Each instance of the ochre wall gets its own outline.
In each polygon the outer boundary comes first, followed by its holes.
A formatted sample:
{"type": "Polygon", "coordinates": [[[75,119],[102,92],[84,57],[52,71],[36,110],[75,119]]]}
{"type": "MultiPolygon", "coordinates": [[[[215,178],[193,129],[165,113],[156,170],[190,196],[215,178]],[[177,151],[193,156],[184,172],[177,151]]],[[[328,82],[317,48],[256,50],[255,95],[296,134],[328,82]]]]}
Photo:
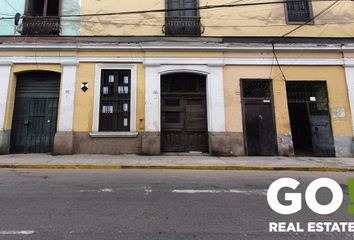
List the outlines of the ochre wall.
{"type": "MultiPolygon", "coordinates": [[[[283,3],[277,3],[277,4],[254,6],[231,7],[225,8],[202,10],[200,11],[201,21],[206,30],[201,36],[281,36],[294,28],[298,25],[287,24],[285,18],[285,8],[283,3]]],[[[128,15],[121,15],[93,17],[83,17],[81,27],[81,35],[118,35],[122,36],[127,35],[164,35],[162,28],[165,22],[165,13],[152,13],[128,15]]],[[[315,24],[302,27],[289,36],[336,37],[354,37],[354,2],[350,1],[341,1],[324,14],[315,19],[315,24]]],[[[165,1],[158,0],[140,1],[110,0],[101,1],[99,0],[82,0],[81,5],[81,14],[133,11],[138,10],[165,9],[165,1]]],[[[334,2],[329,1],[327,2],[312,2],[314,17],[334,2]]],[[[238,2],[227,0],[200,0],[200,6],[225,4],[238,2]]],[[[246,3],[269,2],[273,0],[254,0],[246,3]]]]}
{"type": "MultiPolygon", "coordinates": [[[[92,131],[93,117],[94,92],[95,84],[95,70],[96,63],[82,63],[78,65],[77,72],[76,90],[75,102],[74,125],[74,132],[88,132],[92,131]],[[80,88],[81,82],[88,82],[90,88],[84,93],[80,88]]],[[[144,119],[145,113],[145,73],[143,64],[137,64],[137,107],[136,114],[137,124],[136,128],[139,132],[144,130],[144,125],[141,125],[139,119],[144,119]]]]}
{"type": "MultiPolygon", "coordinates": [[[[277,66],[226,66],[224,73],[225,104],[226,124],[226,130],[232,132],[242,132],[242,109],[240,99],[240,79],[245,78],[252,78],[273,79],[274,104],[275,110],[277,135],[289,134],[291,132],[287,102],[285,82],[277,66]]],[[[329,66],[283,66],[282,68],[287,80],[306,80],[310,81],[323,80],[327,81],[327,86],[329,97],[329,103],[330,111],[336,108],[345,108],[345,118],[338,118],[331,114],[333,132],[335,136],[352,136],[351,116],[346,83],[345,74],[343,67],[329,66]]]]}
{"type": "Polygon", "coordinates": [[[7,100],[5,118],[5,127],[4,125],[5,130],[9,130],[12,128],[12,124],[14,105],[15,99],[16,81],[16,74],[19,73],[27,71],[36,71],[40,70],[47,71],[51,71],[61,73],[62,70],[60,65],[42,64],[16,64],[14,65],[13,65],[11,70],[10,77],[9,92],[7,100]]]}
{"type": "MultiPolygon", "coordinates": [[[[162,26],[164,22],[165,13],[148,13],[146,14],[123,15],[92,17],[83,17],[81,23],[81,35],[162,35],[162,26]]],[[[165,5],[165,1],[157,0],[132,1],[120,0],[106,0],[102,1],[98,0],[81,0],[81,14],[116,12],[120,12],[155,9],[164,9],[165,5]]]]}
{"type": "MultiPolygon", "coordinates": [[[[284,67],[284,73],[287,80],[307,80],[311,81],[318,80],[324,80],[327,82],[327,86],[329,98],[329,107],[330,109],[333,132],[335,136],[352,136],[351,116],[348,97],[344,67],[325,66],[321,67],[299,66],[295,67],[284,67]],[[345,118],[336,118],[331,111],[336,108],[344,108],[345,112],[345,118]]],[[[273,75],[274,77],[275,108],[277,121],[279,126],[278,133],[285,134],[291,129],[287,127],[288,118],[288,114],[286,96],[285,83],[277,68],[273,75]]]]}
{"type": "MultiPolygon", "coordinates": [[[[226,131],[231,132],[243,132],[242,119],[242,111],[240,99],[240,87],[239,80],[242,78],[273,78],[274,97],[277,128],[278,134],[289,134],[290,128],[287,106],[285,83],[281,75],[277,66],[236,66],[228,65],[224,67],[224,90],[226,122],[226,131]]],[[[332,122],[334,135],[339,136],[352,136],[351,117],[344,68],[339,66],[282,66],[287,80],[326,80],[328,86],[330,105],[331,111],[335,108],[344,108],[345,112],[345,118],[335,118],[332,113],[332,122]]],[[[81,132],[88,132],[92,130],[93,107],[93,96],[95,76],[95,67],[96,63],[79,63],[77,71],[74,122],[74,131],[81,132]],[[81,82],[89,82],[89,90],[84,93],[80,88],[81,82]]],[[[146,56],[205,57],[271,57],[272,53],[236,53],[208,52],[119,52],[106,51],[108,52],[77,52],[78,56],[121,56],[142,57],[146,56]]],[[[7,109],[5,119],[5,130],[11,129],[16,83],[16,73],[31,70],[45,70],[58,72],[62,72],[62,67],[58,64],[14,64],[11,71],[10,90],[7,103],[7,109]]],[[[138,119],[144,119],[145,111],[145,73],[143,63],[137,63],[137,131],[144,131],[144,124],[140,124],[138,119]]],[[[319,58],[341,58],[341,53],[278,53],[279,57],[286,57],[293,58],[300,57],[304,58],[308,57],[319,58]]],[[[64,52],[64,55],[73,55],[73,52],[64,52]]],[[[30,53],[22,52],[22,56],[30,53]]],[[[59,52],[52,52],[54,56],[59,52]]],[[[43,53],[37,53],[39,56],[43,53]]],[[[346,56],[352,56],[350,53],[346,56]]]]}

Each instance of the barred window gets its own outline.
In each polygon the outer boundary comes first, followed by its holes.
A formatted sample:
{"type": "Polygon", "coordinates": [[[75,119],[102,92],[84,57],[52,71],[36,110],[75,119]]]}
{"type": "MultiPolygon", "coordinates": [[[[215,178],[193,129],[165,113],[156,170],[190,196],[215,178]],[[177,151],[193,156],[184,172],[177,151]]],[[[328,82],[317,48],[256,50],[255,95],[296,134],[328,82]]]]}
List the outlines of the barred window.
{"type": "Polygon", "coordinates": [[[311,21],[312,17],[312,11],[311,4],[310,0],[287,0],[286,7],[287,17],[287,21],[291,23],[303,23],[311,21]]]}
{"type": "Polygon", "coordinates": [[[101,75],[100,105],[99,131],[130,131],[130,124],[131,98],[131,70],[102,70],[101,75]]]}

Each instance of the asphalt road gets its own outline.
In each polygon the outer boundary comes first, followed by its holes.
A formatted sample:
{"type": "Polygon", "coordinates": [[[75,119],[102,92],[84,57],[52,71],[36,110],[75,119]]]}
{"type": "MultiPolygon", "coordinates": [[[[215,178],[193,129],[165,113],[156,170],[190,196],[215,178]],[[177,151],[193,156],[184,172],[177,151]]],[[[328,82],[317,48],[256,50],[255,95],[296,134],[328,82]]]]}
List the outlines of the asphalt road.
{"type": "MultiPolygon", "coordinates": [[[[269,233],[268,226],[270,222],[292,221],[304,224],[309,221],[354,222],[354,216],[347,213],[348,193],[345,183],[348,178],[353,177],[353,173],[274,172],[212,171],[114,170],[9,170],[1,169],[0,174],[0,239],[51,239],[73,239],[77,240],[100,239],[210,239],[214,240],[231,239],[282,239],[304,239],[339,240],[354,239],[354,233],[269,233]],[[304,203],[302,211],[290,216],[281,216],[270,209],[266,200],[266,192],[270,184],[279,177],[292,177],[300,181],[301,185],[297,191],[303,193],[306,186],[313,180],[319,177],[330,177],[341,183],[345,194],[343,205],[337,212],[328,216],[321,216],[311,212],[304,203]]],[[[330,200],[327,190],[320,190],[317,195],[323,204],[330,200]]]]}

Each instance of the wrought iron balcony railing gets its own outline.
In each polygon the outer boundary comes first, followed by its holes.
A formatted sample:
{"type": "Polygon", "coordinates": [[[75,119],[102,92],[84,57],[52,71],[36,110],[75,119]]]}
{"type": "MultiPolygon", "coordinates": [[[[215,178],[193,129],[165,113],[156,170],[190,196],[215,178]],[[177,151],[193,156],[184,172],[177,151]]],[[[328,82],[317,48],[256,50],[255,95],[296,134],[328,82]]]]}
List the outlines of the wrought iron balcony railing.
{"type": "Polygon", "coordinates": [[[59,35],[60,31],[60,18],[57,16],[47,16],[39,17],[27,16],[29,17],[24,17],[22,23],[18,28],[18,32],[22,34],[23,35],[59,35]]]}
{"type": "Polygon", "coordinates": [[[164,29],[165,34],[168,36],[200,36],[202,32],[202,26],[200,21],[200,17],[166,17],[164,29]]]}

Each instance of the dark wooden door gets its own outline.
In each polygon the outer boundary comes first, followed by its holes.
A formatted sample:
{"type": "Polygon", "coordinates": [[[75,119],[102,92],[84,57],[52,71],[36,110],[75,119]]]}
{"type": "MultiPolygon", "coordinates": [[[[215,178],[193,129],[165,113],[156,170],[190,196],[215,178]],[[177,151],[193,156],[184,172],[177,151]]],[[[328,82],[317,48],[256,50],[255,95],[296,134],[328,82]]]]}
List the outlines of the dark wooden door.
{"type": "Polygon", "coordinates": [[[276,134],[272,98],[270,81],[266,80],[242,80],[242,90],[243,92],[242,97],[244,117],[244,129],[246,141],[246,150],[248,155],[253,156],[271,156],[277,154],[276,134]]]}
{"type": "Polygon", "coordinates": [[[161,150],[164,152],[188,152],[193,151],[204,152],[208,152],[208,138],[207,119],[205,87],[205,78],[194,74],[173,74],[173,75],[162,80],[161,116],[161,150]]]}
{"type": "Polygon", "coordinates": [[[60,75],[53,73],[42,72],[44,73],[28,73],[18,76],[12,128],[11,135],[11,153],[47,153],[52,152],[53,143],[56,130],[59,91],[60,75]]]}
{"type": "Polygon", "coordinates": [[[164,97],[162,103],[162,134],[161,138],[162,144],[162,151],[173,152],[182,152],[197,151],[206,152],[208,149],[208,140],[207,125],[206,102],[205,97],[191,97],[180,95],[181,96],[170,97],[164,97]],[[176,104],[173,106],[170,104],[176,104]]]}

